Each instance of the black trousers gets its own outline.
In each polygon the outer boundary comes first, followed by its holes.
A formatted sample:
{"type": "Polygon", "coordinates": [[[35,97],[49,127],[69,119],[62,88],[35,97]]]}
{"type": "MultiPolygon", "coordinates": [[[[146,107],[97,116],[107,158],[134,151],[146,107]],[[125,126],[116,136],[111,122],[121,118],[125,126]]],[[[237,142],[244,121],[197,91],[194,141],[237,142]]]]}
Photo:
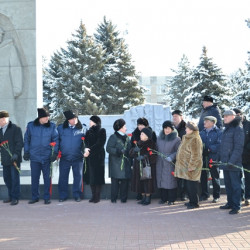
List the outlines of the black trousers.
{"type": "Polygon", "coordinates": [[[167,201],[171,202],[175,202],[177,197],[177,188],[173,189],[165,189],[161,188],[160,191],[161,200],[165,202],[167,201]]]}
{"type": "Polygon", "coordinates": [[[178,187],[177,192],[177,196],[182,199],[183,197],[184,199],[186,195],[185,180],[186,179],[178,178],[177,178],[177,183],[178,187]]]}
{"type": "MultiPolygon", "coordinates": [[[[212,167],[210,170],[211,178],[212,176],[213,194],[213,199],[220,198],[220,183],[219,172],[219,168],[217,167],[212,167]]],[[[208,174],[207,170],[202,170],[201,175],[201,187],[202,191],[201,192],[201,196],[208,198],[209,196],[208,178],[208,174]]]]}
{"type": "Polygon", "coordinates": [[[111,201],[116,201],[118,197],[119,189],[120,191],[120,197],[121,201],[126,202],[127,200],[128,193],[129,179],[123,179],[111,178],[111,201]]]}
{"type": "Polygon", "coordinates": [[[186,188],[188,195],[189,199],[189,203],[192,205],[198,205],[198,200],[199,202],[198,195],[198,181],[194,181],[186,180],[186,188]]]}

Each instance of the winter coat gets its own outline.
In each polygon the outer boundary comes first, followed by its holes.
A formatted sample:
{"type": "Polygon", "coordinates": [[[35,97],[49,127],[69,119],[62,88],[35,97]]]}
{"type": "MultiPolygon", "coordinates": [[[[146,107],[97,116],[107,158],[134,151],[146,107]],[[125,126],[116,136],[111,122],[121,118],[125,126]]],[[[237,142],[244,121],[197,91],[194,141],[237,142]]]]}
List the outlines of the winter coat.
{"type": "Polygon", "coordinates": [[[237,171],[242,171],[241,166],[242,168],[242,156],[244,144],[244,133],[243,129],[241,125],[241,121],[240,117],[236,117],[235,119],[228,124],[225,124],[225,127],[222,134],[220,147],[218,152],[217,159],[217,160],[222,162],[223,163],[230,163],[239,167],[235,167],[225,164],[227,165],[221,165],[220,168],[224,170],[237,171]]]}
{"type": "Polygon", "coordinates": [[[104,176],[105,172],[105,151],[104,147],[106,140],[106,131],[105,129],[100,127],[101,126],[93,126],[86,132],[85,141],[85,147],[90,148],[90,152],[89,157],[85,158],[86,162],[85,169],[86,167],[86,173],[84,168],[84,173],[85,171],[83,178],[86,184],[95,185],[100,185],[105,184],[104,176]]]}
{"type": "Polygon", "coordinates": [[[54,148],[54,153],[58,155],[58,145],[59,147],[58,132],[56,126],[53,122],[48,121],[48,123],[42,125],[39,123],[39,119],[38,118],[33,121],[28,123],[26,131],[24,137],[24,152],[30,154],[30,160],[36,162],[44,163],[50,161],[50,158],[52,153],[52,149],[50,145],[51,142],[56,142],[56,144],[54,148]]]}
{"type": "Polygon", "coordinates": [[[163,131],[161,131],[159,136],[157,139],[157,147],[159,152],[171,158],[172,162],[168,162],[166,159],[161,156],[158,155],[157,159],[156,168],[156,174],[157,186],[158,188],[171,189],[177,188],[177,180],[172,174],[175,168],[174,163],[176,158],[176,154],[179,146],[181,142],[181,140],[178,136],[178,135],[177,131],[173,131],[170,135],[165,135],[163,131]]]}
{"type": "MultiPolygon", "coordinates": [[[[23,146],[23,137],[22,133],[21,128],[14,124],[10,121],[4,134],[4,136],[3,137],[1,133],[0,136],[0,143],[4,141],[8,141],[8,145],[11,153],[13,154],[11,155],[15,154],[18,156],[18,160],[16,162],[19,166],[22,161],[22,159],[21,154],[23,146]]],[[[1,148],[1,163],[3,166],[7,166],[12,165],[11,157],[7,151],[2,147],[1,148]]]]}
{"type": "Polygon", "coordinates": [[[202,131],[204,128],[204,118],[207,116],[213,116],[217,118],[217,121],[216,126],[220,129],[222,129],[223,126],[222,121],[221,112],[217,104],[213,104],[213,105],[203,109],[200,115],[200,119],[198,125],[199,131],[202,131]]]}
{"type": "Polygon", "coordinates": [[[243,127],[245,136],[244,147],[242,157],[242,162],[244,165],[248,165],[249,166],[248,169],[250,166],[250,121],[246,120],[246,117],[243,122],[243,127]]]}
{"type": "Polygon", "coordinates": [[[183,119],[178,125],[179,126],[175,127],[178,133],[178,135],[182,140],[183,135],[187,134],[186,133],[186,123],[183,119]]]}
{"type": "Polygon", "coordinates": [[[82,124],[78,121],[78,122],[74,128],[70,128],[69,125],[68,121],[66,120],[63,124],[59,125],[57,129],[58,130],[59,138],[59,149],[61,152],[61,159],[63,160],[72,161],[79,160],[83,160],[82,147],[83,142],[81,138],[85,136],[84,135],[82,124]]]}
{"type": "Polygon", "coordinates": [[[131,177],[131,159],[129,156],[129,152],[131,148],[131,145],[130,138],[126,135],[123,136],[116,132],[110,136],[107,143],[106,150],[109,154],[109,177],[111,178],[124,179],[130,179],[131,177]],[[125,156],[123,159],[123,154],[118,153],[124,148],[126,149],[125,150],[124,156],[125,156]],[[122,168],[121,169],[122,162],[122,158],[124,163],[122,168]],[[125,144],[126,144],[126,148],[125,148],[125,144]]]}
{"type": "Polygon", "coordinates": [[[180,146],[178,150],[176,158],[175,171],[175,176],[184,179],[192,181],[199,181],[200,179],[201,171],[203,162],[202,159],[202,152],[203,148],[202,141],[201,139],[198,131],[194,131],[190,134],[188,134],[184,135],[180,146]]]}
{"type": "Polygon", "coordinates": [[[217,156],[217,153],[219,149],[221,142],[221,140],[222,130],[221,130],[216,126],[214,126],[208,133],[205,128],[200,132],[200,136],[202,140],[203,144],[203,158],[207,158],[207,160],[209,160],[211,159],[215,161],[217,156]]]}
{"type": "MultiPolygon", "coordinates": [[[[137,145],[140,149],[140,156],[145,156],[147,161],[149,161],[151,168],[151,172],[152,178],[147,180],[141,180],[140,165],[140,161],[136,159],[139,154],[135,152],[133,147],[130,151],[130,157],[133,158],[133,167],[131,183],[131,189],[133,192],[140,193],[154,193],[156,189],[156,161],[157,155],[155,154],[150,155],[148,150],[146,149],[149,148],[156,150],[156,143],[151,139],[150,139],[146,141],[138,141],[137,145]]],[[[141,166],[145,168],[145,160],[141,160],[141,166]]]]}
{"type": "MultiPolygon", "coordinates": [[[[133,148],[135,145],[133,142],[135,141],[139,142],[140,140],[140,136],[141,132],[137,127],[132,133],[131,141],[132,145],[133,148]]],[[[151,130],[153,129],[150,127],[146,127],[152,131],[152,139],[155,143],[157,139],[155,132],[151,130]]]]}

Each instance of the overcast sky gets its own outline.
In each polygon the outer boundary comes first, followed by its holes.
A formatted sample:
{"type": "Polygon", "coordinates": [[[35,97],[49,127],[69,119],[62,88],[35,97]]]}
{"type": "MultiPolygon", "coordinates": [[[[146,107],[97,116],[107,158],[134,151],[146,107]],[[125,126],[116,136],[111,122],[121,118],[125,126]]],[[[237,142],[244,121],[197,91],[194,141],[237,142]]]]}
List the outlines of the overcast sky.
{"type": "Polygon", "coordinates": [[[250,0],[143,0],[37,0],[37,47],[40,53],[48,59],[53,52],[62,47],[66,47],[65,43],[79,26],[81,20],[86,26],[88,34],[92,35],[105,16],[113,22],[121,33],[128,29],[128,33],[125,37],[137,71],[144,75],[172,75],[171,68],[176,68],[183,54],[186,54],[192,66],[197,66],[202,52],[202,48],[205,44],[208,50],[208,56],[213,58],[214,62],[221,68],[225,74],[230,74],[240,67],[244,68],[247,57],[247,51],[250,51],[250,30],[247,26],[245,20],[250,18],[250,0]]]}

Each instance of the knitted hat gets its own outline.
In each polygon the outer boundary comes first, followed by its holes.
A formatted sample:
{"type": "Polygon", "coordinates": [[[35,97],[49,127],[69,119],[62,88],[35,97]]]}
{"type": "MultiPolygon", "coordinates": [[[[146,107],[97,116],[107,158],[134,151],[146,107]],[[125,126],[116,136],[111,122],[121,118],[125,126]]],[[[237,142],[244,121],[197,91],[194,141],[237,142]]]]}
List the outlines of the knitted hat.
{"type": "Polygon", "coordinates": [[[183,115],[182,111],[178,110],[174,110],[172,113],[172,115],[178,114],[176,115],[182,116],[183,115]]]}
{"type": "Polygon", "coordinates": [[[100,126],[101,124],[101,120],[99,116],[94,115],[90,117],[90,120],[95,123],[95,124],[100,126]]]}
{"type": "Polygon", "coordinates": [[[119,131],[126,123],[124,119],[119,119],[114,122],[113,127],[115,131],[119,131]]]}
{"type": "Polygon", "coordinates": [[[5,110],[1,110],[3,111],[0,111],[0,118],[9,117],[9,113],[5,110]]]}
{"type": "Polygon", "coordinates": [[[47,112],[49,111],[44,108],[37,108],[38,114],[38,118],[40,119],[41,118],[50,116],[49,112],[47,112]]]}
{"type": "Polygon", "coordinates": [[[197,124],[191,121],[189,121],[186,123],[186,127],[187,127],[192,130],[195,131],[199,131],[198,126],[196,125],[197,124]]]}
{"type": "Polygon", "coordinates": [[[137,125],[140,125],[138,124],[143,125],[146,127],[149,126],[148,120],[146,118],[142,117],[143,118],[139,118],[137,121],[137,125]]]}
{"type": "Polygon", "coordinates": [[[162,129],[169,127],[173,130],[175,129],[174,124],[173,125],[172,121],[168,120],[164,122],[162,126],[164,128],[162,129]]]}
{"type": "Polygon", "coordinates": [[[208,120],[213,122],[215,125],[217,122],[217,118],[213,116],[207,116],[203,118],[205,119],[203,120],[208,120]]]}
{"type": "Polygon", "coordinates": [[[236,114],[234,110],[226,110],[223,114],[223,116],[231,115],[235,116],[236,114]]]}
{"type": "Polygon", "coordinates": [[[143,131],[144,135],[145,133],[149,139],[152,139],[152,130],[148,128],[144,128],[141,130],[141,134],[143,131]]]}
{"type": "Polygon", "coordinates": [[[212,102],[213,104],[213,98],[210,96],[206,95],[205,97],[204,95],[203,101],[212,102]]]}
{"type": "Polygon", "coordinates": [[[237,114],[241,114],[242,116],[243,112],[243,111],[237,108],[234,108],[233,111],[237,114]]]}
{"type": "Polygon", "coordinates": [[[64,115],[67,121],[68,120],[78,117],[70,110],[64,112],[64,115]]]}

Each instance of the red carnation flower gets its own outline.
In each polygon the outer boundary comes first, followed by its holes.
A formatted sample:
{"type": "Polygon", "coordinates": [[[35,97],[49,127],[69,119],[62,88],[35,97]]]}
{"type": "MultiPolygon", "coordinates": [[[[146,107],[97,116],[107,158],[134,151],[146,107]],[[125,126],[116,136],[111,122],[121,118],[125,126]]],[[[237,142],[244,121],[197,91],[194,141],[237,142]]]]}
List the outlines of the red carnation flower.
{"type": "Polygon", "coordinates": [[[170,173],[174,176],[175,176],[175,172],[173,171],[170,173]]]}
{"type": "Polygon", "coordinates": [[[209,164],[209,168],[212,168],[212,164],[209,164]]]}
{"type": "Polygon", "coordinates": [[[129,137],[133,137],[132,136],[131,132],[130,134],[128,134],[129,137]]]}
{"type": "Polygon", "coordinates": [[[212,177],[210,177],[209,176],[208,181],[212,180],[212,177]]]}
{"type": "Polygon", "coordinates": [[[55,147],[56,143],[57,142],[52,142],[51,141],[50,146],[55,147]]]}
{"type": "Polygon", "coordinates": [[[58,154],[57,158],[61,158],[62,154],[60,150],[58,153],[58,154]]]}
{"type": "Polygon", "coordinates": [[[81,137],[81,138],[84,142],[85,138],[85,137],[81,137]]]}
{"type": "Polygon", "coordinates": [[[132,142],[135,144],[137,144],[137,141],[135,140],[132,142]]]}
{"type": "Polygon", "coordinates": [[[210,158],[209,163],[213,163],[213,160],[211,159],[210,158]]]}
{"type": "Polygon", "coordinates": [[[147,147],[147,151],[150,151],[150,149],[151,148],[147,147]]]}
{"type": "Polygon", "coordinates": [[[149,155],[152,155],[154,153],[151,151],[149,151],[149,155]]]}

